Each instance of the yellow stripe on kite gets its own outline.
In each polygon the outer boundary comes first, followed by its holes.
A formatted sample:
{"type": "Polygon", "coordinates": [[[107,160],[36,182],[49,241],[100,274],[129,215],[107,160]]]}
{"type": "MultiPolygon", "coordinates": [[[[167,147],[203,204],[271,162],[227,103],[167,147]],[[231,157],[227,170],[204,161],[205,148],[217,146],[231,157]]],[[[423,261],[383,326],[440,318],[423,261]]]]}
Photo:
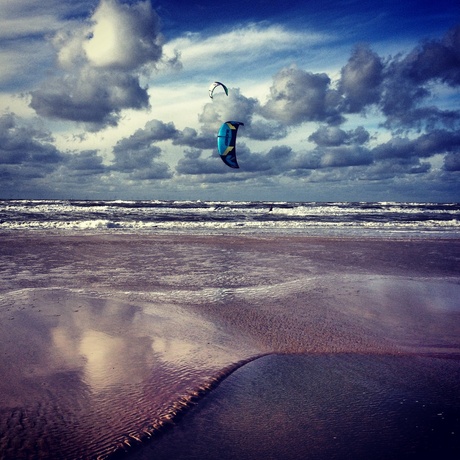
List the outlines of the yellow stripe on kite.
{"type": "Polygon", "coordinates": [[[235,148],[232,146],[228,146],[226,150],[222,153],[222,156],[225,156],[233,150],[235,148]]]}

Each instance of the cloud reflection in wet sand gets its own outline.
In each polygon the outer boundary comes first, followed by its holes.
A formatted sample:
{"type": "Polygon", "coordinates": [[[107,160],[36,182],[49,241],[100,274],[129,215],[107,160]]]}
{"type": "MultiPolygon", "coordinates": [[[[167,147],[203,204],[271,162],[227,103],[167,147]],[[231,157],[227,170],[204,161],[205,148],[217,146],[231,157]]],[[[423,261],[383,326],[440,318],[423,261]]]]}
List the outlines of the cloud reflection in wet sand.
{"type": "Polygon", "coordinates": [[[1,442],[2,458],[29,457],[35,450],[34,443],[40,443],[40,455],[49,458],[70,458],[83,457],[111,450],[131,433],[139,433],[161,414],[168,412],[170,404],[226,366],[244,356],[242,348],[234,347],[229,352],[219,345],[225,334],[216,330],[214,325],[173,305],[145,303],[138,299],[136,303],[120,297],[105,297],[94,292],[92,296],[66,290],[31,290],[20,291],[4,296],[2,303],[8,305],[11,313],[9,326],[20,325],[1,332],[5,340],[5,353],[1,360],[2,375],[7,376],[0,385],[2,395],[1,442]]]}

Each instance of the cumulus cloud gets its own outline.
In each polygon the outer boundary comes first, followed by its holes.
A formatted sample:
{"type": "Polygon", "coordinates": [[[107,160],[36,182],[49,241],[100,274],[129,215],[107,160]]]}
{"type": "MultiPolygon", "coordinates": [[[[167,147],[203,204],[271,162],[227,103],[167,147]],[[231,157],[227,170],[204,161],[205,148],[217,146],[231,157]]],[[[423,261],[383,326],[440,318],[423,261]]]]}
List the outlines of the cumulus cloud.
{"type": "Polygon", "coordinates": [[[369,151],[366,149],[356,145],[348,146],[331,147],[325,148],[320,151],[320,158],[321,158],[319,167],[343,167],[369,165],[373,162],[373,158],[369,155],[369,151]]]}
{"type": "Polygon", "coordinates": [[[173,140],[173,145],[178,145],[185,146],[198,149],[209,149],[214,148],[216,144],[215,137],[208,134],[199,134],[196,130],[192,128],[187,127],[182,130],[177,132],[177,133],[173,140]]]}
{"type": "Polygon", "coordinates": [[[401,178],[407,175],[423,174],[429,172],[431,168],[430,162],[421,162],[420,159],[413,157],[408,158],[386,159],[375,162],[370,165],[371,166],[359,172],[359,177],[361,180],[374,181],[379,181],[397,178],[401,178]]]}
{"type": "Polygon", "coordinates": [[[103,163],[103,158],[99,155],[97,150],[83,150],[85,151],[78,152],[68,156],[66,164],[67,173],[71,175],[84,176],[90,176],[99,175],[107,172],[107,167],[103,163]]]}
{"type": "Polygon", "coordinates": [[[429,40],[424,42],[405,57],[399,64],[403,69],[405,73],[413,82],[418,84],[427,82],[431,80],[438,80],[453,87],[460,85],[460,26],[449,31],[441,40],[429,40]]]}
{"type": "Polygon", "coordinates": [[[83,48],[90,64],[96,67],[111,68],[117,68],[129,70],[160,59],[162,54],[162,37],[160,33],[159,18],[152,8],[150,2],[146,1],[129,6],[125,4],[121,4],[113,0],[102,0],[99,6],[95,11],[91,19],[92,25],[89,33],[83,43],[83,48]]]}
{"type": "Polygon", "coordinates": [[[455,152],[447,154],[444,158],[444,167],[443,165],[444,170],[453,172],[456,171],[460,171],[460,148],[457,148],[459,149],[455,152]]]}
{"type": "Polygon", "coordinates": [[[255,112],[256,112],[258,105],[257,99],[244,96],[241,92],[239,88],[229,88],[229,95],[227,96],[221,93],[214,96],[213,101],[206,104],[198,118],[202,126],[202,131],[214,134],[218,129],[222,123],[231,120],[244,122],[246,128],[250,127],[255,112]]]}
{"type": "Polygon", "coordinates": [[[60,193],[64,191],[70,194],[72,186],[77,190],[81,190],[81,186],[84,182],[92,184],[94,177],[99,176],[107,171],[102,158],[96,150],[91,150],[79,152],[62,152],[53,144],[54,140],[48,132],[39,127],[37,120],[27,121],[22,119],[11,113],[4,113],[0,118],[0,192],[5,196],[19,196],[28,195],[31,191],[49,196],[55,188],[60,193]]]}
{"type": "MultiPolygon", "coordinates": [[[[455,130],[456,111],[443,111],[438,108],[423,105],[433,88],[425,86],[427,82],[443,83],[441,78],[429,78],[420,82],[413,79],[403,63],[411,55],[381,58],[367,46],[361,45],[353,50],[348,61],[341,70],[339,80],[334,83],[326,73],[312,73],[294,66],[283,68],[274,77],[266,103],[262,105],[258,99],[245,96],[239,88],[230,88],[229,95],[217,94],[213,101],[205,104],[199,116],[200,130],[188,127],[179,130],[174,124],[153,120],[129,138],[131,143],[148,142],[151,148],[158,142],[169,141],[174,145],[184,147],[184,157],[177,164],[176,173],[183,175],[204,175],[235,177],[217,158],[215,141],[216,133],[221,123],[227,120],[243,121],[245,125],[238,137],[237,157],[245,167],[238,171],[238,180],[244,180],[257,175],[265,177],[275,176],[306,177],[316,170],[324,180],[346,178],[376,180],[431,172],[432,166],[428,160],[436,155],[444,156],[444,171],[455,172],[458,168],[458,155],[460,139],[455,130]],[[413,127],[413,120],[403,118],[403,112],[411,118],[419,117],[429,129],[416,136],[414,130],[408,135],[392,134],[389,140],[382,142],[361,125],[349,130],[340,127],[350,115],[365,114],[370,108],[387,122],[392,116],[410,131],[413,127]],[[267,151],[257,151],[245,144],[245,140],[271,141],[282,140],[299,125],[309,123],[320,124],[308,138],[313,147],[300,149],[285,145],[271,145],[267,151]],[[389,89],[390,84],[396,84],[395,75],[401,78],[400,87],[389,89]],[[428,124],[430,118],[436,117],[437,123],[428,124]]],[[[442,39],[439,43],[451,43],[455,34],[450,33],[449,38],[442,39]]],[[[456,84],[453,74],[449,72],[449,86],[456,84]]]]}
{"type": "Polygon", "coordinates": [[[457,132],[441,131],[436,131],[421,135],[415,139],[396,136],[387,142],[375,147],[373,151],[376,158],[408,158],[412,157],[421,158],[428,158],[435,155],[456,152],[460,147],[460,136],[457,132]]]}
{"type": "Polygon", "coordinates": [[[117,0],[101,0],[98,6],[88,20],[74,24],[58,31],[53,38],[53,43],[57,50],[59,64],[64,68],[69,69],[76,65],[86,64],[92,67],[132,72],[147,64],[154,64],[160,60],[162,56],[163,37],[160,31],[160,20],[149,1],[140,1],[130,5],[121,3],[117,0]]]}
{"type": "Polygon", "coordinates": [[[289,125],[297,125],[308,121],[319,122],[323,121],[332,124],[342,123],[343,119],[338,110],[340,99],[338,92],[331,88],[331,80],[326,73],[315,74],[302,70],[295,66],[283,69],[275,76],[270,91],[269,99],[259,112],[265,117],[289,125]]]}
{"type": "Polygon", "coordinates": [[[20,124],[18,119],[13,113],[7,113],[0,116],[0,165],[3,170],[3,175],[13,165],[27,166],[30,170],[31,167],[37,171],[37,175],[41,175],[58,164],[64,161],[64,157],[51,142],[52,138],[48,132],[42,131],[31,125],[20,124]]]}
{"type": "Polygon", "coordinates": [[[30,106],[40,115],[47,117],[86,123],[89,130],[97,130],[108,125],[117,125],[122,109],[141,109],[149,107],[148,89],[140,85],[140,75],[145,67],[154,65],[161,60],[163,39],[160,32],[159,19],[148,0],[132,4],[122,4],[116,0],[101,0],[100,4],[88,20],[59,32],[54,37],[53,42],[57,50],[57,58],[63,73],[46,81],[37,89],[31,92],[32,97],[30,106]]]}
{"type": "Polygon", "coordinates": [[[134,150],[147,148],[155,142],[174,139],[178,136],[178,131],[175,127],[174,123],[165,123],[159,120],[154,119],[147,122],[144,128],[138,129],[130,136],[119,141],[116,146],[116,150],[134,150]]]}
{"type": "Polygon", "coordinates": [[[433,96],[440,83],[456,88],[460,85],[460,25],[449,32],[440,40],[434,40],[428,41],[404,56],[398,56],[390,60],[384,70],[384,79],[382,84],[381,105],[382,112],[386,117],[386,126],[392,128],[404,128],[431,129],[446,126],[454,128],[459,126],[460,114],[459,110],[446,110],[425,104],[433,96]]]}
{"type": "MultiPolygon", "coordinates": [[[[168,82],[160,76],[159,109],[167,90],[168,114],[179,108],[185,113],[191,106],[196,124],[178,125],[182,115],[172,121],[151,120],[113,146],[113,161],[109,165],[94,147],[98,137],[87,133],[84,151],[59,151],[51,135],[37,119],[27,122],[9,113],[0,117],[0,172],[3,190],[29,184],[58,184],[67,191],[67,185],[85,183],[101,190],[114,179],[122,183],[168,179],[178,175],[192,183],[227,181],[271,181],[276,175],[282,183],[286,178],[307,178],[312,181],[383,180],[415,175],[456,182],[460,168],[460,111],[456,105],[460,76],[460,25],[440,38],[425,40],[412,50],[393,56],[378,55],[367,43],[356,46],[343,58],[342,67],[326,73],[318,67],[322,55],[331,36],[300,32],[266,22],[233,25],[228,29],[204,28],[198,33],[187,33],[165,44],[159,19],[148,0],[76,0],[71,2],[18,0],[1,5],[0,30],[1,83],[31,96],[30,107],[43,117],[82,123],[87,132],[119,124],[125,109],[143,110],[150,107],[148,88],[143,84],[152,70],[163,70],[164,65],[183,69],[168,82]],[[241,169],[234,171],[224,165],[216,152],[216,132],[226,119],[245,123],[238,133],[237,154],[241,169]],[[229,97],[221,92],[211,100],[206,97],[206,82],[201,100],[190,88],[211,78],[222,78],[230,87],[229,97]],[[192,78],[187,98],[182,98],[185,78],[192,78]],[[232,79],[236,80],[242,88],[232,87],[232,79]],[[175,164],[181,148],[184,156],[175,164]]],[[[28,99],[8,95],[4,100],[16,108],[28,99]]],[[[342,46],[342,38],[335,37],[337,46],[342,46]]],[[[335,60],[325,63],[328,67],[337,65],[335,60]]],[[[165,16],[165,25],[175,19],[165,16]]],[[[23,105],[19,113],[30,113],[23,105]]],[[[183,27],[173,28],[173,34],[183,27]]]]}
{"type": "Polygon", "coordinates": [[[381,89],[379,88],[383,78],[383,71],[384,65],[381,58],[367,47],[363,46],[359,46],[354,51],[347,64],[342,69],[339,90],[344,97],[343,105],[346,113],[355,113],[360,112],[366,106],[379,102],[381,89]]]}
{"type": "Polygon", "coordinates": [[[116,125],[120,117],[120,111],[125,108],[141,109],[149,106],[149,99],[146,89],[140,87],[138,77],[123,73],[96,70],[85,66],[77,75],[69,75],[64,78],[59,78],[47,82],[47,86],[31,92],[32,98],[30,105],[38,114],[46,117],[86,123],[88,131],[95,131],[106,125],[116,125]]]}
{"type": "Polygon", "coordinates": [[[221,162],[218,158],[217,154],[213,157],[209,156],[205,158],[201,149],[187,148],[184,152],[184,157],[180,159],[176,167],[176,172],[181,175],[200,175],[217,174],[221,175],[226,173],[230,174],[231,172],[228,167],[227,170],[221,166],[221,162]]]}
{"type": "Polygon", "coordinates": [[[240,156],[244,158],[244,162],[245,170],[255,173],[261,173],[265,176],[270,176],[283,174],[291,169],[292,169],[292,162],[295,157],[295,153],[291,147],[284,145],[280,145],[271,148],[265,153],[254,152],[244,149],[240,152],[240,156]]]}
{"type": "Polygon", "coordinates": [[[341,70],[339,79],[334,83],[326,73],[314,73],[301,69],[294,65],[281,69],[274,77],[267,101],[257,112],[263,117],[291,127],[308,122],[319,122],[337,126],[344,122],[349,115],[360,113],[364,115],[371,108],[384,117],[382,125],[395,131],[450,128],[448,129],[460,129],[460,111],[453,109],[444,109],[433,104],[432,100],[442,84],[456,89],[460,84],[460,25],[447,33],[442,39],[427,41],[405,55],[383,58],[379,56],[366,45],[357,46],[353,51],[347,63],[341,70]]]}
{"type": "Polygon", "coordinates": [[[125,173],[132,179],[145,180],[164,179],[172,177],[169,165],[160,160],[162,153],[161,148],[153,144],[156,141],[167,139],[169,135],[174,135],[175,129],[172,123],[168,126],[161,122],[154,121],[148,123],[147,127],[143,130],[137,130],[132,136],[123,139],[117,142],[113,149],[114,159],[110,169],[125,173]],[[164,134],[168,131],[170,134],[164,134]]]}
{"type": "Polygon", "coordinates": [[[357,127],[356,129],[347,131],[335,126],[322,126],[309,137],[309,140],[314,142],[319,146],[339,146],[343,144],[352,144],[350,143],[363,144],[370,140],[370,134],[361,126],[357,127]]]}
{"type": "Polygon", "coordinates": [[[277,140],[285,138],[288,132],[286,126],[278,122],[271,120],[257,119],[246,126],[245,132],[245,136],[255,140],[260,140],[264,141],[269,140],[277,140]]]}

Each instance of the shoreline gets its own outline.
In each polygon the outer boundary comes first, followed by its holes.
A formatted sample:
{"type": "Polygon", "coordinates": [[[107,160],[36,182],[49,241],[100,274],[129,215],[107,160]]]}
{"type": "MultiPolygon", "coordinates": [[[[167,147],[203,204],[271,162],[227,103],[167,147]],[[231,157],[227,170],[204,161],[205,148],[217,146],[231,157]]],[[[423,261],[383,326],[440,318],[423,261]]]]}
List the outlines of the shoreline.
{"type": "Polygon", "coordinates": [[[255,227],[248,229],[237,225],[233,228],[221,229],[209,229],[205,230],[189,228],[179,229],[158,229],[152,228],[144,230],[140,229],[101,228],[77,229],[30,228],[0,229],[0,237],[11,238],[19,237],[30,238],[36,237],[79,238],[143,238],[147,239],[154,238],[220,238],[235,237],[253,239],[272,239],[276,238],[287,239],[293,238],[300,239],[339,240],[347,241],[352,240],[393,241],[460,241],[460,232],[439,230],[398,230],[354,229],[343,228],[335,232],[330,231],[326,228],[301,228],[297,229],[289,228],[284,229],[262,228],[255,227]]]}

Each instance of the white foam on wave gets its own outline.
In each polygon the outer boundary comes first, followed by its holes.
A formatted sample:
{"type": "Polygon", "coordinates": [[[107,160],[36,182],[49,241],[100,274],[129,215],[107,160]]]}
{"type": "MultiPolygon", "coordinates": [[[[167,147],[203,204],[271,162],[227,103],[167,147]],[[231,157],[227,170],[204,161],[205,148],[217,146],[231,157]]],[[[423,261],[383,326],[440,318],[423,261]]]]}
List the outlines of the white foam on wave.
{"type": "Polygon", "coordinates": [[[427,234],[431,236],[433,232],[450,237],[458,237],[460,232],[460,209],[458,204],[389,203],[353,203],[339,202],[329,203],[313,202],[309,203],[291,202],[182,201],[163,201],[157,200],[145,201],[119,200],[115,201],[23,200],[0,200],[0,231],[34,230],[49,231],[124,232],[153,232],[157,231],[210,233],[231,231],[248,232],[279,232],[335,235],[348,234],[352,236],[362,235],[427,234]]]}

